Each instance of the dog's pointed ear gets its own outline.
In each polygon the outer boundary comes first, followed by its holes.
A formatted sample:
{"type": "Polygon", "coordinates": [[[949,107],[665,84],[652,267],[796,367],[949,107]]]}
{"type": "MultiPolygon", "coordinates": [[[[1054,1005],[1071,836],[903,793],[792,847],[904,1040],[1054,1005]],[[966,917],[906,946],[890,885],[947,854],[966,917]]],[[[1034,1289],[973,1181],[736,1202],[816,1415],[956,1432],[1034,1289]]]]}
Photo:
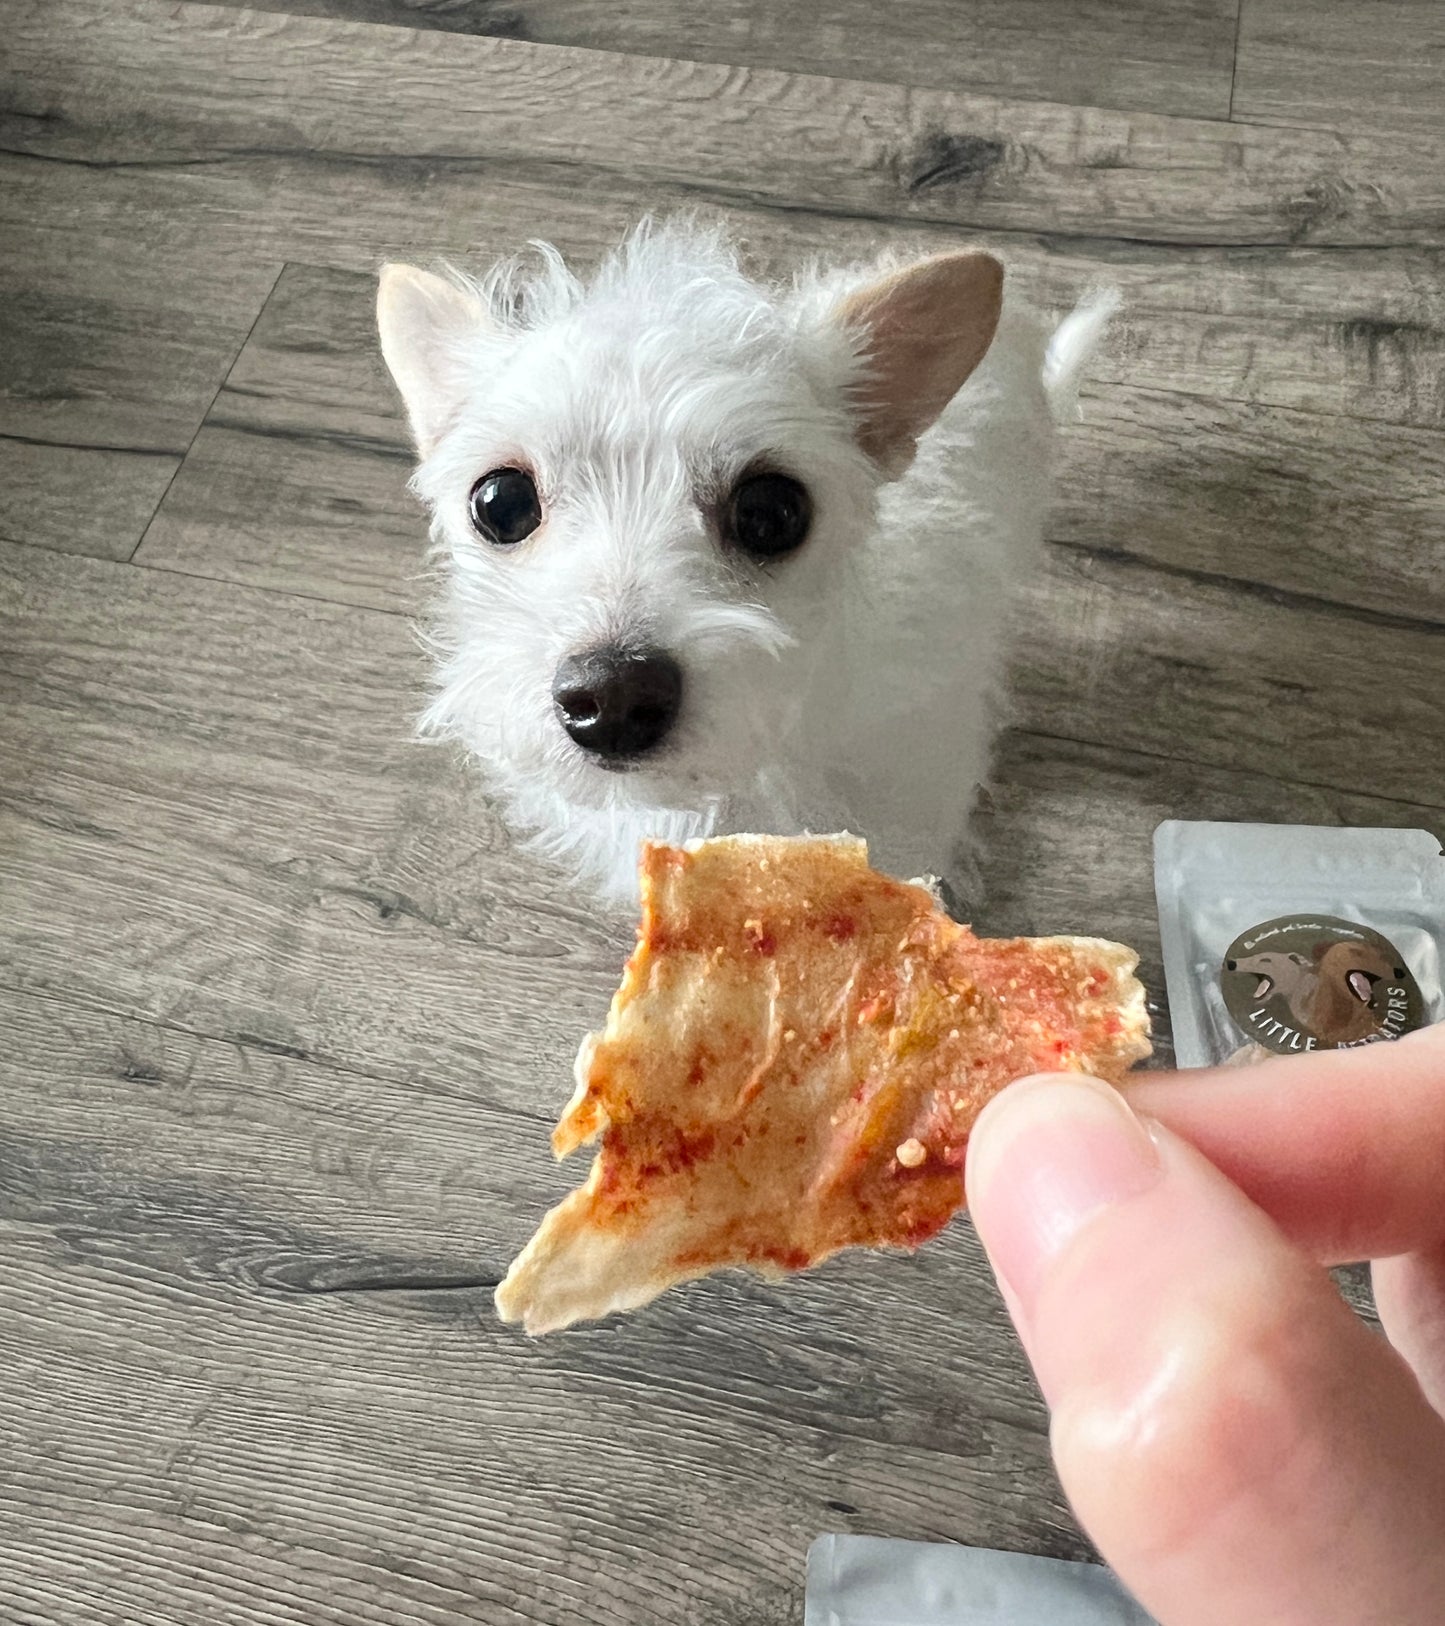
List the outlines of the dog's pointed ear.
{"type": "Polygon", "coordinates": [[[837,308],[835,318],[857,335],[868,368],[854,393],[858,444],[891,474],[901,473],[912,459],[918,439],[932,424],[983,359],[994,336],[1002,308],[1003,268],[996,258],[979,250],[939,255],[887,275],[850,293],[837,308]]]}
{"type": "Polygon", "coordinates": [[[476,294],[449,279],[405,264],[394,263],[383,266],[378,285],[377,319],[383,356],[402,396],[420,456],[428,456],[465,400],[467,383],[466,340],[492,331],[493,322],[476,294]]]}

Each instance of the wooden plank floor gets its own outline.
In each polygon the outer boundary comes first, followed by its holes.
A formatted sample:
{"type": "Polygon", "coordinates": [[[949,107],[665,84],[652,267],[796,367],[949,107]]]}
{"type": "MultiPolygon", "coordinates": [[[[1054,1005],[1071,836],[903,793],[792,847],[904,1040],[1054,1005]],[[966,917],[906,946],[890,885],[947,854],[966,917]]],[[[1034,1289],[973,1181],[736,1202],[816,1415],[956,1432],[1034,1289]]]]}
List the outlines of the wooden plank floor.
{"type": "Polygon", "coordinates": [[[586,263],[644,209],[699,208],[728,220],[766,271],[806,258],[987,240],[1034,299],[1061,309],[1092,281],[1118,284],[1126,304],[1067,438],[1047,564],[1032,589],[967,896],[985,930],[1093,930],[1136,942],[1160,1002],[1148,838],[1164,816],[1445,827],[1445,133],[1426,62],[1439,34],[1430,5],[1216,0],[864,4],[593,7],[575,0],[271,0],[261,11],[159,0],[11,0],[0,81],[0,1367],[0,1620],[6,1626],[456,1626],[794,1626],[808,1541],[832,1529],[1089,1554],[1049,1470],[1044,1414],[966,1220],[912,1260],[846,1257],[786,1287],[722,1278],[674,1292],[645,1314],[532,1345],[491,1320],[488,1291],[543,1209],[573,1182],[546,1148],[578,1035],[603,1014],[629,937],[513,848],[463,765],[408,738],[426,674],[412,632],[424,543],[401,420],[370,329],[374,266],[389,255],[489,257],[544,235],[586,263]]]}
{"type": "Polygon", "coordinates": [[[1232,108],[1235,117],[1266,122],[1310,123],[1327,127],[1438,134],[1445,128],[1445,13],[1435,0],[1242,0],[1239,17],[1239,50],[1232,108]]]}
{"type": "Polygon", "coordinates": [[[829,0],[825,6],[769,4],[769,0],[715,0],[705,6],[658,0],[599,6],[592,0],[268,0],[268,9],[669,58],[796,71],[950,89],[965,86],[1021,97],[1221,117],[1228,113],[1238,15],[1237,0],[1120,0],[1082,7],[1060,0],[914,0],[882,10],[870,0],[829,0]]]}

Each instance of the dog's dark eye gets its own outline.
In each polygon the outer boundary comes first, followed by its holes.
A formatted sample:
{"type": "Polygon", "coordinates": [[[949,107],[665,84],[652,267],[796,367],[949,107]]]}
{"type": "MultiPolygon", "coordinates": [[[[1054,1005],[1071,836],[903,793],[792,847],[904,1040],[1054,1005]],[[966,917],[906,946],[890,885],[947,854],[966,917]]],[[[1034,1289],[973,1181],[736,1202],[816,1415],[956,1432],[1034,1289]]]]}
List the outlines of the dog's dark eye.
{"type": "Polygon", "coordinates": [[[805,488],[795,479],[779,473],[759,473],[742,479],[731,494],[726,515],[726,528],[729,539],[738,547],[757,558],[772,558],[791,552],[806,539],[811,519],[811,501],[805,488]]]}
{"type": "Polygon", "coordinates": [[[519,468],[502,468],[485,474],[470,490],[469,507],[472,523],[479,535],[495,545],[511,546],[521,542],[538,528],[542,518],[540,500],[532,476],[519,468]]]}

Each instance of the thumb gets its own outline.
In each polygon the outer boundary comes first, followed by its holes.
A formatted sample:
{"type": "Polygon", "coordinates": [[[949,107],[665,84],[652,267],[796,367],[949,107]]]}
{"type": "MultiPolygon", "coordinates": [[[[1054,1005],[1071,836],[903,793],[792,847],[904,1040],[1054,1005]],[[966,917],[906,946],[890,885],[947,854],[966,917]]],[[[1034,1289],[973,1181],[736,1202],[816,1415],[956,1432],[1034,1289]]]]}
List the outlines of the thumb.
{"type": "Polygon", "coordinates": [[[1100,1550],[1163,1626],[1210,1626],[1247,1620],[1281,1626],[1352,1626],[1369,1619],[1405,1626],[1438,1625],[1445,1588],[1445,1423],[1430,1409],[1404,1361],[1353,1317],[1326,1277],[1193,1148],[1153,1123],[1146,1127],[1108,1086],[1073,1075],[1028,1079],[1004,1092],[981,1116],[968,1149],[969,1206],[1052,1412],[1051,1441],[1063,1487],[1100,1550]]]}

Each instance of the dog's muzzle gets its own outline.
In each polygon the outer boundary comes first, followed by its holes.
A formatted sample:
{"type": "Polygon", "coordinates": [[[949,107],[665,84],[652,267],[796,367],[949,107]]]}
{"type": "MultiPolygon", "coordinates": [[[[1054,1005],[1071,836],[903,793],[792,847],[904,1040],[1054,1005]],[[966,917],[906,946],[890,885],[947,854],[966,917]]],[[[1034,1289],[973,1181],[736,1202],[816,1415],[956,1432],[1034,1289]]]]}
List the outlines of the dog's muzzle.
{"type": "Polygon", "coordinates": [[[659,746],[671,730],[680,711],[684,677],[679,663],[662,649],[639,650],[608,646],[565,658],[556,669],[551,693],[560,723],[573,741],[608,766],[623,766],[659,746]]]}

